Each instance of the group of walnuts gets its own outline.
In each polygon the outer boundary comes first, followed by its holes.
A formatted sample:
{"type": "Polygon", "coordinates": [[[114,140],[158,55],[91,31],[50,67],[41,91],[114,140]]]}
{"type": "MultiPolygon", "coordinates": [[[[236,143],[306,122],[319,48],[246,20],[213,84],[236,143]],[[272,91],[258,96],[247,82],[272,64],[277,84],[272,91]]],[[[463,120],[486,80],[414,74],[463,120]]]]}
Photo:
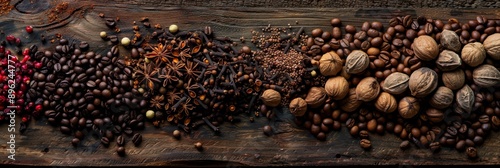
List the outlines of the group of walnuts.
{"type": "MultiPolygon", "coordinates": [[[[470,86],[466,84],[466,75],[463,68],[472,68],[472,78],[475,85],[482,88],[492,88],[500,85],[500,71],[492,65],[484,64],[487,56],[494,60],[500,60],[500,33],[493,34],[487,37],[483,43],[476,42],[466,44],[463,48],[458,36],[455,32],[448,30],[443,30],[442,35],[439,41],[440,47],[433,37],[425,35],[420,36],[413,41],[412,48],[416,57],[422,61],[432,64],[436,68],[422,67],[414,71],[410,75],[399,72],[393,72],[384,80],[380,82],[375,78],[370,76],[365,77],[353,88],[349,88],[349,76],[360,74],[366,71],[370,62],[368,54],[361,50],[353,50],[344,61],[334,51],[323,54],[318,65],[321,75],[329,77],[323,87],[312,87],[305,98],[298,97],[292,100],[289,105],[290,112],[297,117],[303,116],[309,108],[315,109],[323,105],[328,98],[340,101],[340,108],[346,112],[354,112],[365,102],[372,102],[377,111],[388,113],[398,111],[400,116],[405,119],[411,119],[420,112],[420,101],[425,100],[432,107],[438,109],[445,109],[451,106],[456,113],[469,113],[473,111],[475,95],[470,86]],[[402,97],[398,102],[394,95],[402,97]],[[442,85],[438,84],[441,76],[442,85]]],[[[264,104],[271,107],[279,106],[281,97],[279,92],[269,89],[264,92],[261,97],[264,104]]],[[[430,120],[435,123],[440,122],[443,118],[443,114],[430,120]]]]}

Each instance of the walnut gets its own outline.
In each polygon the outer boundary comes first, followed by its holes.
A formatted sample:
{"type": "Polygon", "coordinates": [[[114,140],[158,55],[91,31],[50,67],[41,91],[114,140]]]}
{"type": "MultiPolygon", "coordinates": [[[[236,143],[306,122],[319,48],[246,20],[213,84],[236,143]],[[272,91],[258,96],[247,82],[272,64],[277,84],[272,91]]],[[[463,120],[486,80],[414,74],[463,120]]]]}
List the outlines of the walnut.
{"type": "Polygon", "coordinates": [[[336,52],[331,51],[331,52],[326,53],[320,58],[319,65],[319,69],[321,74],[325,76],[333,76],[340,72],[342,69],[342,63],[343,63],[341,59],[336,53],[336,52]]]}
{"type": "Polygon", "coordinates": [[[441,33],[441,35],[440,44],[446,49],[453,51],[457,53],[462,49],[461,43],[459,39],[459,36],[453,31],[448,30],[444,29],[441,33]]]}
{"type": "Polygon", "coordinates": [[[348,112],[353,112],[357,110],[362,104],[362,101],[358,100],[356,93],[356,88],[350,88],[349,91],[348,95],[343,99],[340,102],[340,107],[343,111],[348,112]]]}
{"type": "Polygon", "coordinates": [[[496,33],[489,36],[484,40],[483,44],[486,51],[489,56],[495,60],[500,60],[500,33],[496,33]]]}
{"type": "Polygon", "coordinates": [[[498,86],[500,83],[500,72],[498,69],[491,65],[486,64],[478,67],[473,70],[473,74],[472,75],[474,83],[478,86],[483,87],[489,87],[498,86]]]}
{"type": "Polygon", "coordinates": [[[414,39],[412,46],[415,56],[421,60],[425,61],[429,61],[434,59],[438,56],[439,52],[439,48],[435,40],[431,37],[427,35],[423,35],[414,39]]]}
{"type": "Polygon", "coordinates": [[[444,109],[448,107],[452,104],[454,99],[454,95],[453,91],[449,88],[444,86],[440,86],[430,99],[429,104],[433,107],[439,109],[444,109]]]}
{"type": "Polygon", "coordinates": [[[474,106],[475,100],[475,95],[473,91],[468,85],[464,85],[458,92],[457,90],[456,97],[457,107],[470,114],[474,106]]]}
{"type": "Polygon", "coordinates": [[[461,60],[457,53],[454,52],[449,50],[443,50],[439,55],[438,59],[436,60],[436,64],[439,69],[443,71],[450,71],[455,69],[461,66],[461,60]]]}
{"type": "Polygon", "coordinates": [[[349,90],[349,84],[347,80],[344,77],[340,76],[336,76],[338,77],[333,77],[327,80],[326,84],[325,85],[325,90],[329,97],[330,95],[334,100],[338,100],[342,99],[348,94],[349,90]]]}
{"type": "Polygon", "coordinates": [[[443,72],[442,77],[443,84],[447,87],[452,90],[457,90],[461,88],[465,83],[465,74],[463,70],[461,69],[457,69],[457,70],[449,72],[443,72]]]}
{"type": "Polygon", "coordinates": [[[369,57],[364,51],[359,50],[355,50],[351,52],[346,59],[346,61],[345,65],[347,73],[352,74],[358,74],[362,72],[367,68],[368,68],[370,62],[369,57]]]}
{"type": "Polygon", "coordinates": [[[469,43],[464,46],[461,53],[461,58],[464,63],[472,67],[475,67],[483,63],[486,57],[486,51],[483,45],[484,44],[482,44],[478,42],[473,42],[475,43],[469,43]]]}
{"type": "Polygon", "coordinates": [[[309,91],[307,95],[305,100],[307,104],[313,108],[316,108],[321,106],[326,101],[327,97],[325,89],[321,87],[312,87],[309,91]]]}
{"type": "Polygon", "coordinates": [[[391,74],[384,80],[384,81],[381,87],[386,92],[396,95],[400,94],[406,91],[408,87],[409,80],[409,76],[406,74],[399,72],[395,72],[391,74]]]}
{"type": "Polygon", "coordinates": [[[289,107],[290,112],[295,116],[299,117],[304,115],[307,110],[307,103],[304,99],[300,98],[295,98],[290,102],[289,107]]]}
{"type": "Polygon", "coordinates": [[[271,89],[267,89],[262,93],[261,97],[260,97],[263,102],[266,106],[273,107],[274,107],[278,106],[281,102],[281,97],[280,93],[275,90],[271,89]]]}
{"type": "Polygon", "coordinates": [[[406,119],[412,118],[413,117],[418,113],[420,109],[420,105],[416,98],[409,96],[408,96],[401,99],[398,105],[398,109],[400,116],[406,119]]]}
{"type": "Polygon", "coordinates": [[[358,99],[359,100],[367,102],[371,101],[378,97],[380,90],[380,86],[376,79],[372,77],[365,77],[360,81],[356,87],[356,95],[358,99]]]}
{"type": "Polygon", "coordinates": [[[375,106],[377,110],[382,111],[380,112],[390,113],[394,112],[397,108],[397,102],[394,96],[386,92],[382,92],[379,96],[375,102],[375,106]]]}
{"type": "Polygon", "coordinates": [[[437,87],[438,81],[438,77],[437,73],[433,70],[429,68],[425,67],[421,67],[423,68],[418,69],[412,73],[409,79],[409,88],[411,92],[411,95],[417,97],[424,97],[431,93],[437,87]]]}

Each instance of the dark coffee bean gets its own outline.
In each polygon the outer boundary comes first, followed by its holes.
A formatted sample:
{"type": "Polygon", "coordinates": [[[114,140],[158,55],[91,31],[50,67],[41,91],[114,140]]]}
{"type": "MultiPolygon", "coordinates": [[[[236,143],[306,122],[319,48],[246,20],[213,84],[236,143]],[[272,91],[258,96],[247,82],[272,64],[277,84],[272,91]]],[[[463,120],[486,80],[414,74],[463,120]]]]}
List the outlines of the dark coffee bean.
{"type": "Polygon", "coordinates": [[[138,133],[135,133],[132,138],[132,142],[133,142],[135,146],[139,146],[141,144],[142,140],[142,135],[138,133]]]}
{"type": "Polygon", "coordinates": [[[368,139],[369,135],[368,131],[364,130],[362,130],[359,132],[359,136],[364,139],[368,139]]]}
{"type": "Polygon", "coordinates": [[[100,141],[102,142],[100,143],[104,145],[102,146],[109,147],[110,142],[108,138],[106,137],[102,137],[100,141]]]}
{"type": "Polygon", "coordinates": [[[380,37],[377,37],[373,38],[370,42],[371,46],[376,47],[380,47],[383,43],[383,39],[380,37]]]}
{"type": "Polygon", "coordinates": [[[481,129],[486,132],[489,132],[491,130],[491,126],[490,123],[485,123],[481,125],[481,129]]]}
{"type": "Polygon", "coordinates": [[[117,148],[116,151],[119,156],[125,156],[126,152],[125,153],[125,148],[122,146],[121,146],[117,148]]]}
{"type": "Polygon", "coordinates": [[[64,134],[70,134],[71,133],[71,129],[69,127],[65,126],[60,126],[60,131],[64,134]]]}
{"type": "Polygon", "coordinates": [[[346,33],[355,34],[356,32],[356,28],[352,25],[346,25],[345,28],[346,33]]]}
{"type": "Polygon", "coordinates": [[[487,115],[481,115],[480,117],[479,115],[478,121],[483,124],[488,123],[489,123],[490,119],[489,121],[489,116],[487,115]]]}
{"type": "Polygon", "coordinates": [[[434,29],[433,25],[430,23],[426,23],[424,27],[424,29],[425,33],[429,35],[433,33],[433,29],[434,29]]]}
{"type": "Polygon", "coordinates": [[[324,42],[323,38],[319,37],[315,37],[317,38],[314,38],[314,42],[316,45],[320,45],[320,46],[324,44],[324,42]]]}
{"type": "Polygon", "coordinates": [[[123,136],[121,135],[117,137],[116,142],[118,146],[124,146],[125,144],[125,140],[123,136]]]}
{"type": "Polygon", "coordinates": [[[77,147],[80,142],[80,139],[76,138],[74,138],[74,140],[73,138],[71,142],[74,147],[77,147]]]}
{"type": "Polygon", "coordinates": [[[477,152],[476,148],[472,147],[468,147],[466,150],[466,153],[468,157],[472,159],[477,158],[477,152]]]}
{"type": "Polygon", "coordinates": [[[317,29],[313,29],[311,32],[311,35],[314,37],[320,37],[322,35],[323,31],[322,29],[316,28],[317,29]]]}
{"type": "Polygon", "coordinates": [[[379,31],[378,31],[374,29],[369,29],[367,32],[368,37],[372,37],[372,38],[380,36],[379,35],[379,31]]]}
{"type": "Polygon", "coordinates": [[[128,127],[127,127],[123,130],[126,135],[132,136],[133,135],[133,131],[132,128],[128,127]]]}
{"type": "Polygon", "coordinates": [[[466,146],[465,141],[466,140],[460,140],[456,143],[455,148],[460,151],[464,150],[466,146]]]}
{"type": "Polygon", "coordinates": [[[439,150],[441,146],[439,142],[433,142],[429,144],[429,147],[431,151],[435,152],[439,151],[439,150]]]}

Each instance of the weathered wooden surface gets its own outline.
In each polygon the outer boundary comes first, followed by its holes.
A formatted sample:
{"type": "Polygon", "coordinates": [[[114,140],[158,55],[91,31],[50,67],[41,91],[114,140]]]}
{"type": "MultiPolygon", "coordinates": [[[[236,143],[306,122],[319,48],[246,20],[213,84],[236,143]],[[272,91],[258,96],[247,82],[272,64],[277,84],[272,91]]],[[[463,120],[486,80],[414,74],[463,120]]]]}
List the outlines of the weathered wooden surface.
{"type": "MultiPolygon", "coordinates": [[[[144,141],[140,147],[134,147],[131,142],[126,143],[127,157],[120,157],[115,154],[116,143],[107,148],[100,146],[98,141],[89,135],[78,148],[73,148],[70,142],[71,136],[62,135],[58,129],[47,125],[44,120],[34,122],[23,135],[16,134],[16,161],[7,160],[7,147],[8,133],[6,124],[0,125],[0,164],[38,165],[57,166],[77,165],[82,166],[97,165],[101,166],[110,165],[143,165],[238,166],[245,165],[270,166],[292,165],[296,166],[307,165],[348,165],[355,164],[372,165],[471,164],[500,164],[500,134],[494,133],[485,142],[483,146],[478,148],[480,159],[471,161],[467,159],[466,155],[449,148],[443,148],[440,153],[434,154],[427,149],[417,149],[414,145],[410,150],[403,151],[399,149],[400,139],[393,135],[371,135],[373,149],[366,151],[359,147],[359,140],[350,136],[345,130],[329,133],[326,141],[322,142],[315,139],[309,132],[295,126],[291,116],[286,112],[279,112],[276,120],[271,121],[261,117],[253,124],[248,121],[248,115],[242,114],[239,118],[242,122],[234,124],[227,123],[221,127],[222,134],[216,135],[207,127],[202,127],[189,135],[184,135],[179,141],[170,136],[175,126],[165,125],[159,130],[150,125],[143,131],[144,141]],[[268,123],[274,127],[275,135],[268,137],[263,134],[261,128],[268,123]],[[202,142],[205,149],[201,152],[197,151],[192,144],[198,141],[202,142]]],[[[500,10],[494,9],[469,10],[441,9],[344,9],[322,8],[230,8],[137,6],[126,4],[83,1],[69,1],[69,8],[58,16],[57,22],[49,22],[46,14],[56,3],[42,0],[32,3],[26,0],[21,2],[7,15],[0,17],[0,29],[6,34],[1,34],[2,38],[8,33],[21,37],[26,46],[37,44],[44,48],[52,46],[50,42],[44,45],[40,44],[39,35],[50,37],[57,33],[61,33],[63,37],[88,41],[94,51],[101,52],[108,50],[110,46],[97,36],[100,31],[112,32],[104,24],[98,14],[103,13],[108,17],[119,17],[118,27],[122,30],[118,37],[131,36],[132,22],[146,16],[150,18],[152,24],[159,23],[164,26],[177,23],[182,29],[198,29],[209,24],[218,35],[225,35],[237,41],[242,36],[250,40],[250,30],[261,28],[270,24],[274,26],[285,26],[289,24],[294,27],[305,26],[307,31],[317,27],[330,30],[329,22],[332,17],[341,18],[344,24],[361,25],[363,21],[380,21],[387,24],[389,17],[409,14],[415,16],[421,15],[444,20],[454,16],[461,21],[472,19],[478,14],[493,18],[500,19],[500,10]],[[36,33],[29,35],[23,31],[25,25],[34,25],[36,33]]]]}

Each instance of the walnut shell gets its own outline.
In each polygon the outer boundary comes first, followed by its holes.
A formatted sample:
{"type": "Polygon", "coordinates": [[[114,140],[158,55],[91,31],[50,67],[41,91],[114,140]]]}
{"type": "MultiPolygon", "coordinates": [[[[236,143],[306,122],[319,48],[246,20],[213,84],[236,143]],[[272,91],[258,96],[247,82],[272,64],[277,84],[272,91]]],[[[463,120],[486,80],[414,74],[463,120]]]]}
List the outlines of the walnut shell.
{"type": "Polygon", "coordinates": [[[290,112],[295,116],[299,117],[304,115],[306,113],[307,109],[307,103],[304,99],[300,98],[295,98],[290,102],[289,107],[290,112]]]}
{"type": "Polygon", "coordinates": [[[375,106],[377,110],[382,111],[380,112],[390,113],[394,112],[397,108],[397,102],[394,96],[386,92],[385,92],[380,93],[380,94],[375,102],[375,106]]]}
{"type": "Polygon", "coordinates": [[[392,94],[397,95],[402,93],[406,91],[408,87],[409,81],[409,77],[407,74],[399,72],[395,72],[386,77],[386,78],[381,86],[384,91],[389,93],[392,94]]]}
{"type": "Polygon", "coordinates": [[[271,89],[267,89],[262,93],[261,97],[260,97],[263,102],[266,106],[273,107],[274,107],[278,106],[281,102],[281,97],[280,93],[275,90],[271,89]]]}
{"type": "Polygon", "coordinates": [[[398,105],[398,109],[400,116],[406,119],[412,118],[413,117],[417,114],[418,114],[420,109],[420,105],[416,98],[409,96],[408,96],[401,99],[398,105]]]}
{"type": "Polygon", "coordinates": [[[453,91],[449,88],[444,86],[440,86],[430,99],[429,104],[433,107],[437,109],[444,109],[448,107],[452,104],[454,99],[454,95],[453,91]]]}
{"type": "Polygon", "coordinates": [[[457,90],[461,88],[465,83],[465,74],[463,70],[461,69],[457,69],[457,70],[449,72],[443,72],[442,77],[443,84],[447,87],[452,90],[457,90]]]}
{"type": "Polygon", "coordinates": [[[322,55],[319,62],[319,69],[321,74],[325,76],[333,76],[340,72],[342,69],[342,63],[343,63],[341,59],[337,54],[337,53],[332,51],[322,55]]]}
{"type": "Polygon", "coordinates": [[[491,58],[496,60],[500,60],[500,33],[496,33],[489,36],[484,40],[483,44],[485,49],[487,53],[491,58]]]}
{"type": "Polygon", "coordinates": [[[474,106],[475,100],[475,95],[473,91],[468,85],[464,85],[461,89],[457,91],[456,96],[457,107],[470,114],[474,106]]]}
{"type": "Polygon", "coordinates": [[[343,99],[340,102],[340,107],[343,111],[348,112],[353,112],[357,110],[362,104],[362,101],[358,100],[356,93],[356,88],[350,88],[349,91],[348,95],[343,99]]]}
{"type": "Polygon", "coordinates": [[[368,68],[370,62],[369,57],[364,51],[359,50],[355,50],[351,52],[346,59],[346,61],[345,65],[347,73],[352,74],[358,74],[362,72],[367,68],[368,68]]]}
{"type": "Polygon", "coordinates": [[[440,44],[446,49],[453,51],[457,53],[462,49],[461,43],[459,39],[459,36],[453,31],[448,30],[444,29],[441,33],[441,35],[440,44]]]}
{"type": "Polygon", "coordinates": [[[325,89],[321,87],[312,87],[309,91],[307,95],[305,100],[307,104],[313,108],[316,108],[321,106],[322,105],[323,105],[327,98],[327,95],[325,89]]]}
{"type": "Polygon", "coordinates": [[[438,77],[437,73],[433,70],[429,68],[425,67],[423,67],[418,69],[412,73],[409,79],[409,88],[411,92],[411,95],[417,97],[424,97],[428,95],[433,91],[434,91],[437,86],[438,82],[438,77]]]}
{"type": "Polygon", "coordinates": [[[340,100],[342,99],[348,94],[349,90],[349,84],[347,80],[343,77],[342,76],[339,76],[335,77],[329,78],[325,84],[325,89],[326,93],[330,96],[335,100],[340,100]]]}
{"type": "Polygon", "coordinates": [[[425,61],[429,61],[434,59],[438,56],[439,52],[439,48],[435,40],[431,37],[427,35],[423,35],[414,39],[412,46],[415,56],[421,60],[425,61]]]}
{"type": "Polygon", "coordinates": [[[436,60],[436,64],[439,69],[443,71],[450,71],[455,69],[461,66],[461,60],[458,54],[452,51],[448,50],[443,50],[439,55],[438,59],[436,60]]]}
{"type": "Polygon", "coordinates": [[[461,58],[464,63],[472,67],[475,67],[483,63],[486,57],[486,51],[483,45],[484,44],[482,44],[478,42],[473,42],[475,43],[469,43],[464,46],[461,53],[461,58]]]}
{"type": "Polygon", "coordinates": [[[500,83],[500,72],[498,69],[491,65],[486,64],[478,67],[473,70],[473,74],[472,75],[474,83],[478,86],[483,87],[489,87],[498,86],[500,83]]]}
{"type": "Polygon", "coordinates": [[[359,100],[367,102],[371,101],[377,98],[379,94],[380,90],[380,86],[376,79],[372,77],[365,77],[360,81],[356,87],[356,95],[358,99],[359,100]]]}

